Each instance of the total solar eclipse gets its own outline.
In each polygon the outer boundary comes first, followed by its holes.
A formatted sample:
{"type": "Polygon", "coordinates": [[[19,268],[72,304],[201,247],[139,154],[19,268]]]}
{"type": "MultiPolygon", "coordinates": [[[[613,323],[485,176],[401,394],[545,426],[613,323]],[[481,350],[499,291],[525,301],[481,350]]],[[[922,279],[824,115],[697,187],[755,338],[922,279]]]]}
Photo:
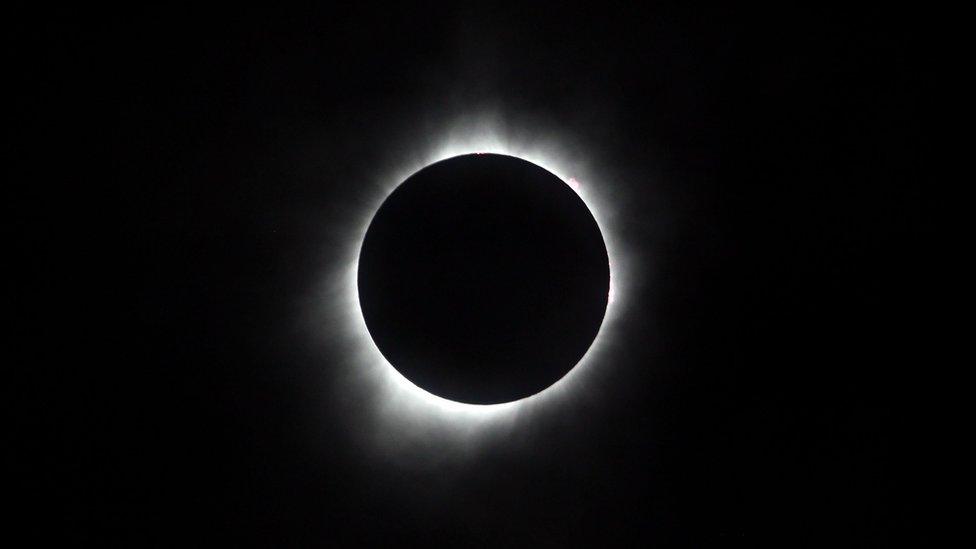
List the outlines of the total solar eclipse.
{"type": "Polygon", "coordinates": [[[607,308],[610,277],[608,254],[598,224],[581,198],[562,180],[545,169],[523,159],[499,154],[468,154],[436,162],[408,177],[381,205],[367,229],[360,253],[357,277],[360,306],[369,333],[388,362],[413,384],[439,397],[469,404],[493,404],[517,400],[541,392],[564,376],[580,361],[599,331],[607,308]]]}

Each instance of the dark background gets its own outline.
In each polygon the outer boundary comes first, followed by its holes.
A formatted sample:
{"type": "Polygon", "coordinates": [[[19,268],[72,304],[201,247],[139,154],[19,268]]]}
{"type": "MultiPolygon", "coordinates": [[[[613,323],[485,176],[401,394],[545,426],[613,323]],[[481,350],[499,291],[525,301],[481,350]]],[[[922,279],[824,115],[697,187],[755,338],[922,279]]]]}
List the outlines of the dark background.
{"type": "Polygon", "coordinates": [[[9,35],[16,141],[10,152],[19,170],[10,180],[14,250],[26,275],[10,293],[22,333],[12,344],[28,389],[18,392],[18,478],[26,489],[19,511],[42,522],[34,537],[57,536],[101,546],[243,545],[297,546],[387,543],[614,545],[633,539],[664,546],[885,546],[925,539],[917,514],[927,364],[932,362],[934,231],[926,220],[933,201],[920,160],[927,144],[918,120],[921,87],[930,81],[920,15],[889,12],[687,10],[654,12],[526,8],[510,11],[481,5],[446,10],[329,8],[300,13],[165,11],[54,11],[15,18],[9,35]],[[485,104],[518,121],[536,120],[592,142],[600,166],[612,165],[627,209],[619,224],[647,276],[632,294],[599,392],[585,403],[565,402],[522,435],[489,441],[472,457],[438,466],[438,437],[427,439],[425,467],[363,443],[356,433],[365,428],[354,403],[335,404],[345,382],[330,373],[349,348],[308,340],[302,305],[337,254],[345,224],[363,209],[355,192],[386,151],[423,139],[424,121],[448,119],[485,104]]]}

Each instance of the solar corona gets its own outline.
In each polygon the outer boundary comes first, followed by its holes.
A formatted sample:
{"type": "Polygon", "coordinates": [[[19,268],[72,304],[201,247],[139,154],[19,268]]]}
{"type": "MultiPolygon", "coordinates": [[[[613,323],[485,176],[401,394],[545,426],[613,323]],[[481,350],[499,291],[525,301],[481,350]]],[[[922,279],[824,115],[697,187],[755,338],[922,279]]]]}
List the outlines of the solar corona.
{"type": "MultiPolygon", "coordinates": [[[[494,124],[480,121],[444,129],[437,139],[410,146],[380,169],[358,215],[343,233],[348,235],[343,267],[326,278],[331,281],[323,296],[323,313],[337,325],[346,347],[343,382],[365,401],[362,408],[375,420],[371,433],[382,441],[416,435],[459,436],[464,440],[524,420],[585,393],[595,370],[606,363],[617,343],[614,332],[626,310],[626,296],[633,279],[629,248],[614,226],[623,208],[610,184],[593,171],[586,157],[558,135],[525,137],[530,133],[507,131],[494,124]],[[545,205],[544,198],[536,195],[534,204],[550,210],[547,219],[558,219],[560,210],[590,220],[578,236],[567,235],[566,248],[555,256],[566,257],[574,251],[589,249],[588,272],[576,277],[577,286],[560,295],[536,277],[532,285],[519,290],[518,280],[498,281],[517,294],[537,300],[541,308],[583,289],[589,323],[582,322],[561,357],[539,365],[539,352],[520,354],[501,345],[488,346],[487,352],[474,355],[442,349],[442,356],[422,355],[409,358],[410,345],[398,349],[380,334],[385,299],[398,293],[364,295],[362,260],[371,261],[372,229],[376,217],[385,218],[384,208],[417,182],[417,176],[440,165],[481,159],[523,167],[545,186],[556,204],[545,205]],[[436,379],[423,373],[430,368],[458,372],[436,379]],[[479,365],[472,357],[494,359],[479,365]],[[550,185],[558,181],[561,188],[557,192],[550,185]],[[502,373],[492,381],[491,371],[502,373]]],[[[510,263],[521,257],[533,260],[528,251],[553,252],[530,246],[497,252],[510,263]]],[[[426,267],[428,275],[445,276],[436,267],[445,268],[443,261],[416,261],[415,281],[426,267]]],[[[396,271],[382,268],[364,275],[372,280],[375,273],[388,277],[382,284],[397,283],[396,271]]],[[[492,183],[459,176],[453,183],[460,190],[468,184],[485,187],[492,183]]],[[[423,341],[423,326],[411,326],[407,341],[423,341]]],[[[525,215],[508,229],[516,232],[532,225],[525,215]]],[[[477,274],[473,265],[450,264],[466,271],[455,276],[477,274]]],[[[477,328],[482,319],[467,314],[468,328],[477,328]]],[[[441,249],[441,257],[464,257],[458,247],[450,254],[441,249]]],[[[436,304],[428,312],[427,320],[435,319],[436,304]]],[[[401,223],[398,229],[409,232],[411,223],[401,223]]],[[[444,322],[448,329],[460,331],[464,328],[444,322]]],[[[495,333],[494,342],[504,341],[504,334],[495,333]]],[[[507,185],[510,194],[518,188],[517,183],[507,185]]],[[[574,312],[564,310],[561,316],[574,317],[574,312]]],[[[450,299],[444,297],[439,306],[450,305],[450,299]]],[[[535,262],[537,276],[544,263],[535,262]]],[[[550,313],[561,310],[558,306],[550,306],[550,313]]],[[[402,331],[389,341],[405,337],[402,331]]]]}

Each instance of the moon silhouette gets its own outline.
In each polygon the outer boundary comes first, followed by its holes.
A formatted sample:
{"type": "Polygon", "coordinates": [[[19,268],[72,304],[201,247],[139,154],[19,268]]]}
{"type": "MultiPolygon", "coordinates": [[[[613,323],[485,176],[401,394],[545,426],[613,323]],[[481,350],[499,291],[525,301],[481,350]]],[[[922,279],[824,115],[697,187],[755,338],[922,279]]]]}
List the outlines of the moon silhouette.
{"type": "Polygon", "coordinates": [[[380,206],[367,229],[360,253],[357,277],[360,305],[369,334],[387,361],[412,383],[433,394],[454,401],[473,404],[493,404],[517,400],[545,390],[577,365],[597,336],[607,308],[610,277],[608,254],[600,229],[583,200],[559,177],[524,159],[498,154],[467,154],[436,162],[408,177],[380,206]]]}

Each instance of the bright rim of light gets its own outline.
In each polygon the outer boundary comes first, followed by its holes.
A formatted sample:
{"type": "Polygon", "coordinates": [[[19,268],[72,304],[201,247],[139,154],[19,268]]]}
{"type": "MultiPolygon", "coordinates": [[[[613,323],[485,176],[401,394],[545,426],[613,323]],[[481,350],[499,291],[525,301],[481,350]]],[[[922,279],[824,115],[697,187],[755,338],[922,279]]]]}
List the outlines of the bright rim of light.
{"type": "Polygon", "coordinates": [[[436,434],[473,435],[495,427],[509,427],[548,408],[586,392],[587,383],[600,362],[614,345],[614,328],[624,310],[623,302],[631,282],[627,251],[614,229],[614,220],[619,210],[612,202],[613,193],[607,190],[613,183],[588,170],[587,162],[578,148],[561,148],[557,139],[550,135],[540,139],[519,139],[520,132],[505,132],[492,124],[474,121],[442,133],[443,138],[437,143],[422,143],[383,174],[363,210],[344,256],[342,271],[331,278],[335,286],[329,291],[327,307],[342,307],[341,333],[352,361],[346,375],[370,396],[366,407],[379,423],[373,434],[380,438],[409,436],[411,430],[436,434]],[[436,396],[416,386],[396,370],[382,355],[369,334],[360,306],[357,283],[358,259],[365,234],[377,210],[394,189],[420,169],[442,160],[472,153],[500,154],[521,158],[548,170],[562,180],[580,196],[596,220],[603,236],[610,262],[610,292],[607,309],[599,332],[585,355],[565,376],[539,393],[511,402],[487,405],[461,403],[436,396]]]}

